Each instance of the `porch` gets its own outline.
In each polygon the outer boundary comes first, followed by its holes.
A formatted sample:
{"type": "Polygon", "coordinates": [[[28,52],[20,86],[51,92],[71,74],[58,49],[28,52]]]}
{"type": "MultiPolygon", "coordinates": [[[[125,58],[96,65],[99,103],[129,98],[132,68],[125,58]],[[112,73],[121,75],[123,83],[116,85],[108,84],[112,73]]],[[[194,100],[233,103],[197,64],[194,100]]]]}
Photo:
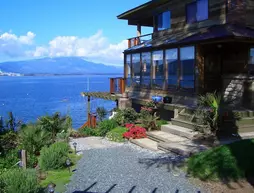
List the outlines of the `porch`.
{"type": "Polygon", "coordinates": [[[129,48],[125,52],[125,71],[124,75],[126,82],[126,90],[132,98],[141,98],[146,99],[151,98],[151,95],[158,94],[164,96],[172,96],[172,103],[187,105],[195,104],[198,95],[208,92],[219,92],[225,95],[225,99],[232,100],[237,108],[242,107],[254,108],[254,88],[253,84],[254,76],[253,77],[254,63],[254,30],[247,28],[241,28],[229,25],[201,29],[200,31],[187,33],[175,34],[165,37],[144,42],[129,48]]]}

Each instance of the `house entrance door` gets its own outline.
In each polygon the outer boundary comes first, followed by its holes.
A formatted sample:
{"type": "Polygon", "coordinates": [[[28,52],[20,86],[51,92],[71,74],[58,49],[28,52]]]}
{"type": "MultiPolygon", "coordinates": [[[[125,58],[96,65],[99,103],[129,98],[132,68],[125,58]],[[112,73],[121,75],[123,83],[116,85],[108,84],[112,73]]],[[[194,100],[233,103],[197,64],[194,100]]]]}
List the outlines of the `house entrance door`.
{"type": "Polygon", "coordinates": [[[215,91],[220,92],[222,87],[221,67],[221,55],[219,50],[214,48],[212,53],[210,49],[205,55],[205,66],[204,70],[205,72],[204,76],[205,82],[205,92],[213,92],[215,91]]]}

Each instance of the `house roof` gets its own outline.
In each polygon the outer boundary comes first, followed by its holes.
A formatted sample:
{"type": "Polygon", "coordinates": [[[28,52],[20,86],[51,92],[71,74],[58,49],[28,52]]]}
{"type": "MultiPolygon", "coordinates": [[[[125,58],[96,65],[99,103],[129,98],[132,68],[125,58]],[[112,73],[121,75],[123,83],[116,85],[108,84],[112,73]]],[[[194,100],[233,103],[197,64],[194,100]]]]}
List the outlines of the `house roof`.
{"type": "Polygon", "coordinates": [[[158,36],[158,37],[151,40],[146,41],[143,43],[125,50],[126,52],[131,51],[136,51],[148,48],[157,48],[163,46],[178,46],[184,44],[188,44],[201,42],[205,41],[218,39],[223,38],[242,38],[253,39],[254,41],[254,29],[246,27],[242,27],[234,25],[226,24],[225,25],[221,25],[203,28],[202,28],[198,30],[186,31],[182,31],[177,33],[173,33],[168,35],[162,36],[158,36]]]}

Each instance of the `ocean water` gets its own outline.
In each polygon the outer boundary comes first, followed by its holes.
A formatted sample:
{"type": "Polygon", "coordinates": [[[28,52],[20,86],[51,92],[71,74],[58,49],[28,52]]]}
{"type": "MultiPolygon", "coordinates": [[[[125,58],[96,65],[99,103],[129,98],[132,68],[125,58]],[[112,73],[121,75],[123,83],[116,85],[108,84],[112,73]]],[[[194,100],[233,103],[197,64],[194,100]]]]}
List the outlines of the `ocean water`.
{"type": "MultiPolygon", "coordinates": [[[[62,76],[26,77],[0,77],[0,116],[7,117],[8,112],[12,111],[17,119],[25,123],[30,122],[34,122],[39,117],[47,114],[50,115],[55,112],[59,112],[64,115],[69,114],[73,120],[73,127],[78,128],[86,122],[87,118],[86,98],[82,97],[80,93],[84,91],[109,91],[109,76],[101,76],[62,76]]],[[[92,112],[95,112],[96,108],[100,106],[104,106],[109,111],[115,107],[115,102],[99,99],[91,99],[91,106],[92,112]]]]}

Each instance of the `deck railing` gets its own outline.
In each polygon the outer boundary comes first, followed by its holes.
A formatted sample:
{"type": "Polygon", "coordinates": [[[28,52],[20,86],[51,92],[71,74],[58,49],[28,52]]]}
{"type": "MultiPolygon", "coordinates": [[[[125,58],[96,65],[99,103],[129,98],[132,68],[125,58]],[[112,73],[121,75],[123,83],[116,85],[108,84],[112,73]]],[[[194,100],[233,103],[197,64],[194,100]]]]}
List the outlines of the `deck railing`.
{"type": "Polygon", "coordinates": [[[125,78],[119,77],[121,78],[117,77],[119,78],[110,78],[110,93],[115,94],[123,94],[125,91],[125,78]]]}
{"type": "Polygon", "coordinates": [[[129,38],[128,41],[128,48],[130,48],[134,46],[136,46],[140,44],[144,44],[143,43],[152,39],[152,33],[150,34],[148,34],[137,37],[129,38]]]}

